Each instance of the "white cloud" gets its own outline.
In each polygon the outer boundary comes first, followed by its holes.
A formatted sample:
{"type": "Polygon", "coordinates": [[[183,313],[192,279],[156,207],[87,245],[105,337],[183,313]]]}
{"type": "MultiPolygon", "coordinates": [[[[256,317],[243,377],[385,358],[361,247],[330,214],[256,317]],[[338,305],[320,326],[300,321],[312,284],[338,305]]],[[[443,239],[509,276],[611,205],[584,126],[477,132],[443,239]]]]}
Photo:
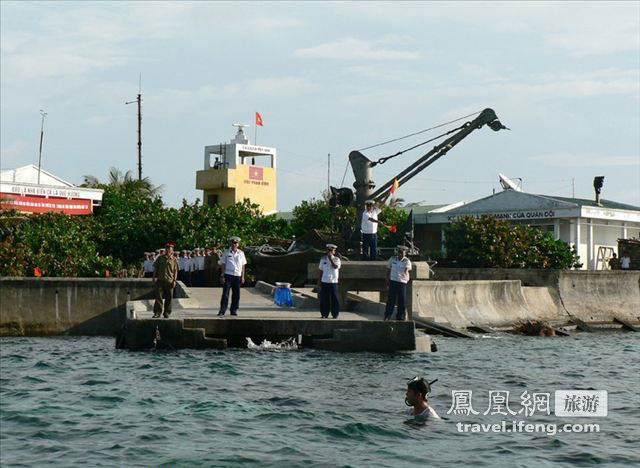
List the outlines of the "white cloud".
{"type": "Polygon", "coordinates": [[[420,57],[419,53],[415,51],[394,50],[375,43],[351,37],[348,37],[337,41],[324,43],[314,47],[295,49],[293,56],[303,58],[337,59],[358,60],[414,60],[420,57]]]}
{"type": "MultiPolygon", "coordinates": [[[[507,37],[518,35],[528,36],[531,40],[576,56],[597,55],[640,50],[640,3],[615,1],[583,2],[462,2],[448,1],[444,2],[354,2],[344,5],[343,13],[405,28],[435,22],[446,23],[456,30],[461,27],[477,28],[480,24],[484,31],[502,33],[507,37]]],[[[490,43],[484,47],[493,47],[490,43]]]]}
{"type": "Polygon", "coordinates": [[[18,164],[22,165],[27,158],[27,156],[35,150],[33,143],[28,143],[23,140],[15,140],[13,143],[6,147],[2,147],[0,151],[0,166],[5,169],[15,168],[18,164]]]}
{"type": "Polygon", "coordinates": [[[581,153],[557,152],[531,156],[528,159],[554,167],[617,167],[640,166],[640,155],[631,156],[617,155],[609,155],[590,153],[581,153]]]}
{"type": "Polygon", "coordinates": [[[295,18],[254,15],[246,17],[234,9],[221,8],[213,4],[197,4],[185,2],[123,2],[106,5],[71,2],[53,6],[30,9],[15,7],[3,12],[2,45],[3,81],[7,82],[27,79],[77,75],[93,71],[103,71],[131,63],[151,60],[143,50],[148,41],[163,41],[176,38],[183,38],[198,32],[207,33],[213,26],[217,32],[228,31],[229,35],[240,31],[276,32],[301,26],[302,22],[295,18]],[[21,30],[20,24],[28,16],[33,23],[28,32],[21,30]]]}
{"type": "Polygon", "coordinates": [[[629,95],[637,98],[640,93],[640,69],[628,69],[608,68],[579,73],[552,72],[528,76],[526,79],[493,78],[493,82],[468,85],[445,86],[436,90],[440,96],[444,96],[474,98],[490,96],[508,96],[512,99],[531,101],[537,101],[549,99],[612,95],[629,95]]]}
{"type": "MultiPolygon", "coordinates": [[[[258,78],[221,84],[208,84],[192,89],[168,88],[156,93],[147,93],[145,99],[148,104],[148,109],[156,108],[161,110],[162,115],[180,114],[200,109],[205,105],[221,102],[233,101],[242,108],[247,102],[257,99],[274,98],[293,98],[303,95],[314,93],[321,88],[315,83],[299,76],[284,76],[282,77],[272,77],[258,78]]],[[[154,113],[153,109],[146,112],[154,113]]]]}

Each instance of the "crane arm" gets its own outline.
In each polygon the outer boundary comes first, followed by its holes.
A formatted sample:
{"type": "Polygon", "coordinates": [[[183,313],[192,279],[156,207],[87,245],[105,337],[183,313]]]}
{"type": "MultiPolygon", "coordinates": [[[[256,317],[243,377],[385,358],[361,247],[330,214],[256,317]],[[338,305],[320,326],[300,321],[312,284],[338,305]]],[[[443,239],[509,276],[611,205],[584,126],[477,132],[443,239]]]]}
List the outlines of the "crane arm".
{"type": "MultiPolygon", "coordinates": [[[[498,131],[502,129],[507,129],[499,120],[495,112],[491,108],[486,108],[476,118],[468,122],[454,134],[432,149],[375,191],[368,194],[368,198],[378,201],[386,197],[396,178],[399,186],[401,186],[421,172],[440,158],[475,130],[487,125],[494,131],[498,131]]],[[[358,151],[353,151],[349,156],[356,178],[356,190],[360,194],[359,185],[363,191],[368,187],[372,189],[373,183],[370,177],[371,167],[377,164],[372,162],[358,151]]],[[[360,205],[364,200],[357,199],[360,205]]],[[[384,163],[384,158],[378,163],[384,163]]]]}

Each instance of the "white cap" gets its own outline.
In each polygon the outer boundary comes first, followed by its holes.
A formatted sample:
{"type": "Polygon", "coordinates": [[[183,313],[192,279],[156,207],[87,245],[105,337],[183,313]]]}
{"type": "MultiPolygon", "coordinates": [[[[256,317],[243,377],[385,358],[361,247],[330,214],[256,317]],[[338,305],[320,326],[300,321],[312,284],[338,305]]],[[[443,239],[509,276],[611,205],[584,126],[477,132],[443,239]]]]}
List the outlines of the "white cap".
{"type": "Polygon", "coordinates": [[[330,244],[326,244],[326,248],[329,249],[329,248],[332,249],[337,249],[337,245],[329,243],[330,244]]]}

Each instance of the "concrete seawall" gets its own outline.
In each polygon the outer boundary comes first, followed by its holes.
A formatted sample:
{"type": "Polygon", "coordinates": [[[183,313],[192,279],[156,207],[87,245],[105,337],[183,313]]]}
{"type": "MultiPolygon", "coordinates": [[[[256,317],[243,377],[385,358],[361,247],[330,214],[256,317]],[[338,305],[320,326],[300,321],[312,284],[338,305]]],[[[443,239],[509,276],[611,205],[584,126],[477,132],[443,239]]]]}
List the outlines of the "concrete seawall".
{"type": "MultiPolygon", "coordinates": [[[[75,335],[99,335],[114,336],[126,319],[126,301],[153,298],[153,284],[151,279],[125,278],[33,278],[2,277],[0,281],[0,336],[33,336],[66,334],[75,335]]],[[[180,284],[176,289],[176,296],[186,297],[184,288],[180,284]]]]}
{"type": "MultiPolygon", "coordinates": [[[[522,319],[547,321],[555,325],[562,325],[576,318],[589,324],[609,324],[617,318],[636,324],[640,323],[640,271],[609,271],[603,272],[543,270],[491,269],[462,269],[436,268],[436,281],[414,279],[411,290],[412,313],[416,317],[427,317],[459,327],[482,325],[497,327],[510,326],[522,319]]],[[[88,278],[6,278],[0,278],[0,336],[31,336],[64,334],[114,336],[126,319],[126,302],[153,298],[153,285],[150,279],[88,278]]],[[[357,312],[382,312],[384,305],[376,302],[364,302],[356,305],[357,312]]],[[[188,298],[188,292],[180,282],[175,292],[178,298],[188,298]]],[[[181,308],[180,302],[189,299],[174,300],[174,308],[181,308]]]]}
{"type": "Polygon", "coordinates": [[[518,322],[529,319],[537,319],[556,323],[565,322],[568,318],[567,314],[562,314],[557,307],[531,309],[529,305],[520,282],[516,280],[502,281],[415,281],[413,289],[414,317],[429,318],[437,322],[446,323],[458,328],[464,328],[474,326],[509,327],[518,322]]]}
{"type": "Polygon", "coordinates": [[[594,272],[573,271],[561,273],[559,277],[558,288],[563,305],[569,314],[575,316],[588,323],[610,322],[616,317],[635,323],[640,322],[640,271],[620,271],[594,272]]]}
{"type": "Polygon", "coordinates": [[[640,272],[630,271],[605,271],[601,272],[585,271],[502,269],[465,269],[441,268],[436,270],[435,281],[414,282],[414,314],[456,324],[471,323],[478,325],[496,326],[500,323],[520,317],[532,320],[542,320],[557,324],[568,322],[574,317],[588,323],[601,324],[612,323],[616,317],[633,323],[640,323],[640,272]]]}

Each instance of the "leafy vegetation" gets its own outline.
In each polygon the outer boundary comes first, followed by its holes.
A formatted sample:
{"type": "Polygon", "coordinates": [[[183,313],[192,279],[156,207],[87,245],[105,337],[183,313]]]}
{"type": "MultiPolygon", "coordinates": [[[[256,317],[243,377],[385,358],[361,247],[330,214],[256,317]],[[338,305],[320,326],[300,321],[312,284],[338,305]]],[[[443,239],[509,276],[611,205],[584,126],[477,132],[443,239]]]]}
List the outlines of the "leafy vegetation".
{"type": "Polygon", "coordinates": [[[564,241],[554,239],[552,234],[533,227],[517,225],[486,215],[478,218],[469,216],[460,218],[445,228],[447,258],[458,266],[476,268],[526,268],[549,269],[564,269],[576,266],[579,260],[576,251],[568,246],[564,241]]]}

